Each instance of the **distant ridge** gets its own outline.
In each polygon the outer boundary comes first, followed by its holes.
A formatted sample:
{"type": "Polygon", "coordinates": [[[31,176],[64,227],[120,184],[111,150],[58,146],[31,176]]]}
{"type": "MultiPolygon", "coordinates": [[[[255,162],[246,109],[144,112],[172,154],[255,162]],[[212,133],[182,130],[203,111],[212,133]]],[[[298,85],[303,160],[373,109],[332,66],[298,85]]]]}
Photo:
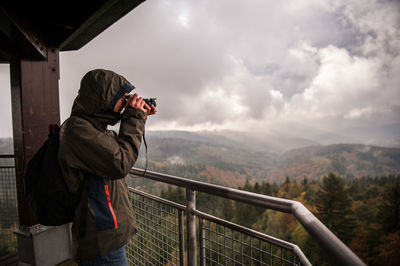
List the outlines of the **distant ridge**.
{"type": "Polygon", "coordinates": [[[213,171],[209,170],[207,181],[228,185],[233,181],[228,178],[230,173],[232,178],[238,178],[237,172],[247,177],[241,179],[243,183],[245,179],[283,183],[287,176],[294,180],[300,181],[305,177],[311,180],[320,178],[332,172],[344,177],[350,177],[396,175],[400,174],[400,148],[390,148],[360,144],[342,144],[320,145],[315,142],[299,138],[293,139],[283,136],[278,137],[274,139],[270,136],[266,136],[266,139],[251,136],[238,132],[223,132],[223,135],[219,135],[214,132],[199,132],[166,131],[148,133],[149,157],[155,164],[155,170],[168,171],[169,167],[176,165],[186,166],[195,165],[202,165],[208,167],[213,167],[213,171]],[[297,148],[284,151],[289,146],[301,146],[297,148]],[[286,143],[278,143],[286,140],[286,143]]]}
{"type": "Polygon", "coordinates": [[[356,144],[335,144],[331,145],[306,147],[289,151],[280,156],[277,165],[267,173],[269,177],[275,179],[279,179],[285,176],[289,176],[295,179],[299,180],[303,177],[314,178],[318,178],[331,172],[335,173],[344,177],[350,177],[396,175],[400,174],[400,148],[388,148],[368,145],[356,144]]]}
{"type": "MultiPolygon", "coordinates": [[[[160,171],[166,173],[229,186],[236,186],[243,185],[246,180],[263,181],[282,183],[288,176],[293,180],[301,181],[305,177],[311,180],[320,178],[332,172],[344,177],[351,177],[395,175],[400,175],[400,148],[390,148],[361,144],[341,144],[321,145],[317,142],[297,137],[293,138],[283,135],[259,135],[232,131],[210,132],[164,131],[146,131],[148,148],[149,170],[160,171]]],[[[3,139],[0,142],[0,154],[13,154],[12,138],[3,139]]],[[[143,167],[145,155],[143,144],[136,167],[143,167]]]]}

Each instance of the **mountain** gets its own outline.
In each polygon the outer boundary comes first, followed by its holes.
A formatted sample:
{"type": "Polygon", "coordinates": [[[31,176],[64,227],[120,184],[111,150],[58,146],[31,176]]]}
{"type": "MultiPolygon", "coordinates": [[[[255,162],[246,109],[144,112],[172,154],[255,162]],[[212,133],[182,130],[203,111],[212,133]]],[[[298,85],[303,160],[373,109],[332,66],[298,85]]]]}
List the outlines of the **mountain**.
{"type": "MultiPolygon", "coordinates": [[[[280,183],[288,176],[299,181],[306,177],[310,179],[318,179],[333,172],[345,177],[378,176],[393,174],[400,174],[400,149],[360,144],[343,144],[321,145],[315,142],[305,139],[271,135],[264,138],[249,134],[228,131],[220,132],[199,132],[164,131],[160,132],[147,132],[148,154],[150,162],[149,169],[168,173],[180,176],[185,172],[185,166],[195,165],[203,167],[197,171],[192,169],[189,176],[196,179],[201,179],[199,172],[208,177],[204,181],[226,185],[231,185],[243,182],[247,179],[280,183]],[[296,146],[300,148],[286,149],[296,146]]],[[[144,151],[142,148],[140,159],[143,166],[144,151]]]]}
{"type": "Polygon", "coordinates": [[[354,143],[387,147],[395,147],[400,148],[400,123],[390,124],[383,124],[379,126],[364,124],[353,125],[330,130],[317,128],[300,122],[282,122],[278,124],[273,128],[284,136],[307,139],[326,145],[341,143],[345,143],[350,144],[354,143]]]}
{"type": "Polygon", "coordinates": [[[314,178],[319,178],[331,172],[335,173],[344,177],[350,177],[396,175],[400,174],[400,148],[389,148],[366,145],[358,144],[333,144],[335,145],[315,146],[302,148],[289,151],[280,156],[277,164],[274,169],[268,171],[268,177],[274,179],[279,179],[286,176],[299,180],[303,177],[314,178]]]}
{"type": "Polygon", "coordinates": [[[383,125],[378,127],[372,127],[368,126],[347,128],[340,131],[343,135],[352,137],[354,139],[359,139],[364,140],[363,143],[368,144],[387,147],[395,147],[400,148],[400,124],[391,124],[387,125],[383,125]]]}
{"type": "Polygon", "coordinates": [[[247,132],[243,132],[227,130],[222,130],[218,131],[201,131],[197,132],[177,131],[150,131],[146,133],[148,138],[159,139],[180,139],[219,145],[240,147],[240,148],[251,151],[258,151],[276,156],[284,152],[292,149],[310,146],[319,144],[320,143],[304,138],[291,136],[278,131],[272,131],[268,133],[247,132]]]}
{"type": "MultiPolygon", "coordinates": [[[[336,173],[343,177],[350,177],[396,175],[400,175],[400,148],[391,148],[360,144],[340,144],[322,145],[314,141],[296,136],[292,137],[276,131],[265,134],[224,131],[187,132],[182,131],[147,131],[146,135],[147,145],[148,169],[155,171],[233,187],[241,186],[248,180],[282,183],[288,177],[299,181],[306,177],[310,179],[318,179],[332,172],[336,173]]],[[[12,153],[12,139],[0,139],[0,153],[5,154],[12,153]]],[[[145,145],[142,145],[136,167],[144,168],[146,155],[145,145]]]]}

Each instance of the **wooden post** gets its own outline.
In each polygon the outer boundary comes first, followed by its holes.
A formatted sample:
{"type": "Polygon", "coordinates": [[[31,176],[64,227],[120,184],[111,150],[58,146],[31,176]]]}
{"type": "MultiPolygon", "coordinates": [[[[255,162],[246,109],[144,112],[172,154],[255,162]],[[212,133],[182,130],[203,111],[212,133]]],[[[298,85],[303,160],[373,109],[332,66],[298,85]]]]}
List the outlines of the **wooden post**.
{"type": "Polygon", "coordinates": [[[20,227],[16,232],[18,247],[18,255],[20,262],[29,265],[40,265],[47,266],[56,265],[72,257],[72,253],[69,224],[53,227],[47,227],[40,225],[33,214],[24,194],[23,185],[23,175],[27,164],[46,139],[48,134],[48,125],[54,123],[60,123],[59,99],[59,50],[49,48],[47,61],[37,61],[21,59],[12,60],[10,64],[12,107],[13,130],[18,207],[20,227]]]}
{"type": "Polygon", "coordinates": [[[12,110],[13,131],[16,175],[19,221],[21,225],[30,227],[38,223],[33,215],[24,195],[22,177],[27,163],[33,156],[43,143],[47,137],[48,131],[48,125],[52,123],[60,123],[59,98],[59,89],[58,85],[59,77],[59,51],[49,49],[47,61],[35,61],[19,59],[12,60],[10,63],[12,110]]]}

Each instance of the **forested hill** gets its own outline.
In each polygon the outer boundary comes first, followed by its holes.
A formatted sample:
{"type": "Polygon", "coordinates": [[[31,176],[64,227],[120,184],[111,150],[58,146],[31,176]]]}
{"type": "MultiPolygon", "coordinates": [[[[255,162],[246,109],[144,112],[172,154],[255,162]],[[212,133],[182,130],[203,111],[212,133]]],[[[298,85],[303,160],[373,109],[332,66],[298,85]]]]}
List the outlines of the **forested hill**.
{"type": "MultiPolygon", "coordinates": [[[[164,131],[150,131],[146,133],[149,163],[147,169],[233,187],[242,186],[248,180],[283,183],[288,177],[292,180],[301,181],[305,176],[309,179],[319,179],[331,173],[335,173],[345,178],[350,177],[396,175],[400,175],[400,148],[389,148],[357,144],[346,144],[320,145],[316,142],[305,139],[280,136],[255,136],[243,133],[225,131],[220,134],[205,132],[164,131]]],[[[0,153],[5,154],[12,153],[12,138],[0,139],[0,153]]],[[[139,162],[135,166],[143,168],[145,155],[144,145],[142,145],[139,162]]]]}
{"type": "MultiPolygon", "coordinates": [[[[310,179],[319,179],[332,172],[344,177],[350,177],[394,175],[400,174],[400,149],[357,144],[347,144],[319,145],[314,142],[303,139],[274,139],[279,142],[286,141],[285,143],[274,143],[272,138],[265,140],[229,132],[223,135],[207,133],[197,133],[173,131],[165,132],[149,132],[147,136],[149,165],[149,169],[167,173],[230,186],[243,185],[246,179],[260,181],[283,183],[288,178],[299,181],[306,177],[310,179]]],[[[144,149],[141,149],[141,161],[135,166],[143,167],[144,149]]]]}
{"type": "Polygon", "coordinates": [[[400,174],[400,148],[389,148],[366,145],[354,144],[336,144],[334,145],[306,147],[289,151],[280,156],[274,169],[269,172],[269,176],[273,177],[284,176],[289,176],[297,179],[303,177],[317,178],[326,175],[331,172],[339,175],[343,177],[356,177],[369,176],[396,175],[400,174]]]}

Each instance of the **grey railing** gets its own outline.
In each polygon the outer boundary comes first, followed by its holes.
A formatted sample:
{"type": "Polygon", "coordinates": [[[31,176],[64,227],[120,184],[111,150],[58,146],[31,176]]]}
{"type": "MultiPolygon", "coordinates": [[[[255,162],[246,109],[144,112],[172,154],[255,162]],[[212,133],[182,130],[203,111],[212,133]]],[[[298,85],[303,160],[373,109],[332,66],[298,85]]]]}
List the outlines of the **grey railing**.
{"type": "MultiPolygon", "coordinates": [[[[210,215],[193,209],[194,217],[198,219],[198,231],[199,241],[196,240],[196,221],[188,220],[188,205],[183,205],[163,199],[133,188],[129,188],[131,201],[136,213],[138,233],[127,246],[127,255],[129,262],[133,265],[185,265],[185,249],[187,256],[188,265],[194,265],[198,262],[203,265],[311,265],[300,249],[295,245],[210,215]],[[186,236],[186,250],[184,240],[186,230],[186,236]],[[186,217],[186,229],[185,231],[184,221],[186,217]]],[[[195,204],[195,192],[190,201],[195,204]]]]}
{"type": "MultiPolygon", "coordinates": [[[[332,260],[339,265],[366,265],[362,261],[300,202],[248,192],[240,190],[160,173],[149,171],[145,173],[142,169],[133,168],[129,173],[161,182],[186,188],[187,201],[186,206],[180,205],[174,205],[178,211],[186,213],[187,247],[187,260],[189,265],[197,265],[197,251],[200,250],[200,264],[204,266],[207,260],[212,264],[228,265],[235,264],[242,264],[243,257],[253,261],[252,255],[242,253],[250,248],[250,254],[255,250],[258,257],[261,253],[260,261],[256,264],[263,264],[263,254],[272,262],[279,257],[282,265],[311,265],[300,249],[295,245],[228,222],[201,212],[196,209],[195,195],[196,191],[258,206],[294,215],[303,226],[330,256],[332,260]],[[226,237],[216,229],[219,225],[232,231],[232,236],[227,238],[232,244],[226,245],[226,237]],[[237,240],[233,232],[244,233],[251,238],[237,240]],[[199,229],[200,245],[197,247],[197,237],[196,220],[198,216],[200,224],[199,229]],[[208,245],[205,243],[206,239],[202,237],[207,232],[216,236],[214,240],[208,239],[208,245]],[[252,237],[256,240],[260,248],[252,249],[252,237]],[[294,258],[290,258],[284,254],[284,250],[292,251],[294,258]],[[213,223],[212,230],[204,226],[204,219],[209,223],[213,223]],[[273,250],[272,245],[277,246],[281,251],[273,250]],[[224,244],[219,244],[218,237],[224,240],[224,244]],[[270,245],[270,251],[264,249],[265,245],[270,245]],[[217,261],[213,258],[207,258],[207,254],[216,257],[217,261]],[[237,254],[242,255],[240,260],[236,260],[237,254]],[[217,262],[221,259],[226,264],[217,262]],[[222,252],[228,251],[228,256],[222,252]],[[213,245],[219,247],[214,249],[213,245]]],[[[177,213],[178,231],[183,222],[177,213]]],[[[147,195],[148,198],[159,202],[158,197],[147,195]]],[[[178,240],[170,249],[180,245],[178,240]]],[[[184,252],[181,247],[180,253],[184,252]]],[[[183,261],[179,260],[182,266],[183,261]]],[[[264,265],[271,265],[275,263],[268,264],[264,265]]]]}

